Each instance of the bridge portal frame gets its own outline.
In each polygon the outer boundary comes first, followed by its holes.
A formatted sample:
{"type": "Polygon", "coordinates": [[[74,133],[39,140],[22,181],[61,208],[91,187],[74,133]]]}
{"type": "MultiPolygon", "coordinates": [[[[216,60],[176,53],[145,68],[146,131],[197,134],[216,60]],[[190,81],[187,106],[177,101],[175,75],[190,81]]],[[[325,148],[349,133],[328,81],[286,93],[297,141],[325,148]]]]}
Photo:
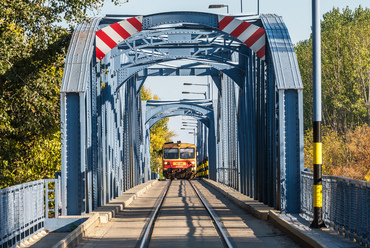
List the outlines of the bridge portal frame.
{"type": "MultiPolygon", "coordinates": [[[[105,203],[117,194],[145,180],[141,175],[147,169],[142,167],[140,152],[143,148],[140,143],[145,131],[138,92],[139,87],[134,76],[154,63],[162,62],[180,58],[191,58],[182,54],[158,59],[151,64],[149,59],[142,59],[142,64],[110,71],[118,59],[113,56],[116,48],[99,63],[95,62],[94,49],[94,31],[123,18],[111,16],[103,19],[93,19],[91,23],[82,25],[76,28],[67,56],[61,91],[62,165],[63,214],[79,214],[88,212],[105,203]],[[124,150],[127,158],[117,157],[120,149],[124,150]],[[129,169],[120,167],[121,163],[130,164],[129,169]],[[120,80],[115,80],[117,72],[121,73],[120,80]]],[[[220,71],[226,73],[233,72],[224,80],[228,83],[235,81],[240,88],[238,99],[225,97],[225,103],[232,104],[238,103],[238,154],[245,152],[246,157],[240,156],[239,183],[232,185],[244,193],[286,212],[298,212],[300,204],[300,172],[303,168],[302,85],[294,52],[287,30],[281,18],[274,15],[262,15],[258,18],[247,20],[265,28],[267,37],[266,62],[261,61],[249,48],[240,46],[239,58],[234,56],[230,60],[238,63],[234,68],[221,57],[211,56],[199,56],[192,59],[207,59],[204,64],[213,61],[224,66],[220,71]],[[268,150],[262,155],[257,154],[260,148],[268,150]],[[267,188],[262,186],[264,180],[269,184],[267,188]],[[245,72],[239,70],[244,67],[245,72]],[[237,78],[232,75],[243,76],[237,78]]],[[[172,26],[181,23],[198,28],[216,31],[227,37],[227,34],[218,31],[218,16],[213,14],[190,12],[173,12],[143,16],[143,31],[166,25],[172,26]]],[[[226,123],[227,114],[222,117],[218,110],[215,125],[223,118],[226,126],[235,124],[226,123]]],[[[226,88],[221,85],[221,92],[226,88]]],[[[212,74],[213,79],[219,77],[212,74]]],[[[229,40],[236,40],[230,36],[229,40]]],[[[227,49],[223,47],[220,51],[227,49]]]]}

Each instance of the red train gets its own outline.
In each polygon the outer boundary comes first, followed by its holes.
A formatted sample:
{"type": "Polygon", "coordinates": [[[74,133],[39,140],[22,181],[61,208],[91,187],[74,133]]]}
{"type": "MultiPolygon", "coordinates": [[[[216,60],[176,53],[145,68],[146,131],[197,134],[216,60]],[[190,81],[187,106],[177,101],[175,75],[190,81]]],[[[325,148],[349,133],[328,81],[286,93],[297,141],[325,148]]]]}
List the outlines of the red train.
{"type": "Polygon", "coordinates": [[[168,179],[172,179],[176,178],[181,179],[189,179],[193,178],[196,173],[196,168],[197,164],[196,159],[196,146],[193,144],[177,142],[177,143],[170,142],[163,145],[162,152],[163,176],[168,179]]]}

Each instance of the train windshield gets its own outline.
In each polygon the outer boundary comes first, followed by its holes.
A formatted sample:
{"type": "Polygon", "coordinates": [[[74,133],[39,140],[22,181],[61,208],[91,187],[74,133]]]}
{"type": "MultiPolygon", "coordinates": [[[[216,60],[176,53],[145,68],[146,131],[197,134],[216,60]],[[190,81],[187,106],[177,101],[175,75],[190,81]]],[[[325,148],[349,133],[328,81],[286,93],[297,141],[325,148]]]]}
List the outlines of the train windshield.
{"type": "Polygon", "coordinates": [[[194,159],[195,157],[195,149],[193,148],[180,148],[180,158],[183,159],[194,159]]]}
{"type": "Polygon", "coordinates": [[[166,159],[178,159],[178,149],[176,148],[165,148],[164,151],[163,158],[166,159]]]}

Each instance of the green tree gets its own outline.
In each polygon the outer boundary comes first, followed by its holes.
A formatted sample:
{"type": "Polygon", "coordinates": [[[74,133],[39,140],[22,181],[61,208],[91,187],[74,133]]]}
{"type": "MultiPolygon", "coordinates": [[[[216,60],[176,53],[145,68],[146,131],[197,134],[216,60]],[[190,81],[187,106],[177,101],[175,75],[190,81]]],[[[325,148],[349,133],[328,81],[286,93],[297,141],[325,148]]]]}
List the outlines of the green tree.
{"type": "MultiPolygon", "coordinates": [[[[170,141],[175,136],[174,132],[168,130],[168,118],[165,118],[155,124],[150,130],[150,138],[151,144],[150,148],[151,156],[151,168],[152,172],[157,172],[157,168],[161,168],[161,153],[163,144],[170,141]]],[[[142,100],[159,100],[158,96],[155,94],[153,98],[150,90],[147,89],[143,87],[142,86],[141,92],[142,100]]]]}
{"type": "Polygon", "coordinates": [[[6,187],[19,183],[47,177],[53,177],[55,172],[60,169],[60,99],[59,92],[63,71],[65,57],[72,31],[57,24],[64,21],[72,27],[76,23],[86,20],[86,11],[97,9],[103,4],[104,0],[35,0],[31,1],[25,0],[14,1],[10,0],[0,0],[1,9],[0,14],[0,147],[0,188],[6,187]]]}
{"type": "Polygon", "coordinates": [[[312,62],[312,39],[307,40],[299,42],[295,47],[297,58],[299,64],[300,72],[304,87],[303,101],[304,103],[303,107],[304,107],[303,117],[304,125],[305,130],[311,128],[312,128],[313,104],[312,96],[313,92],[313,86],[312,81],[313,83],[312,62]]]}
{"type": "MultiPolygon", "coordinates": [[[[322,57],[322,88],[323,128],[322,134],[323,152],[323,174],[340,176],[369,181],[370,177],[369,157],[370,149],[367,145],[370,135],[370,130],[367,124],[370,122],[370,9],[359,7],[353,11],[348,8],[342,10],[334,9],[324,15],[321,23],[322,57]]],[[[304,145],[305,167],[312,168],[313,158],[312,144],[313,140],[312,133],[312,54],[312,37],[308,40],[299,42],[295,47],[304,87],[304,122],[305,130],[304,145]]]]}
{"type": "MultiPolygon", "coordinates": [[[[323,124],[330,126],[333,130],[344,134],[348,128],[353,129],[365,122],[369,123],[370,119],[370,48],[370,10],[366,8],[364,10],[361,6],[352,12],[348,7],[341,12],[339,9],[335,9],[323,15],[323,20],[321,24],[322,54],[322,95],[323,117],[323,124]]],[[[312,36],[309,40],[298,43],[295,47],[304,86],[304,124],[306,129],[312,127],[312,36]]]]}

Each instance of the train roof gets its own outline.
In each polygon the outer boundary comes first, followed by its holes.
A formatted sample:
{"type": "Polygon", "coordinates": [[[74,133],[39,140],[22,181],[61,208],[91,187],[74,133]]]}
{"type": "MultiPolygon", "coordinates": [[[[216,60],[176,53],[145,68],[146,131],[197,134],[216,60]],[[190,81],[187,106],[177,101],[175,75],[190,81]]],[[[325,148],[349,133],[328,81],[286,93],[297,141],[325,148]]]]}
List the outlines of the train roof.
{"type": "Polygon", "coordinates": [[[184,143],[178,142],[176,143],[170,142],[166,143],[163,146],[163,148],[175,148],[182,147],[180,148],[194,147],[195,149],[195,145],[190,143],[184,143]]]}

